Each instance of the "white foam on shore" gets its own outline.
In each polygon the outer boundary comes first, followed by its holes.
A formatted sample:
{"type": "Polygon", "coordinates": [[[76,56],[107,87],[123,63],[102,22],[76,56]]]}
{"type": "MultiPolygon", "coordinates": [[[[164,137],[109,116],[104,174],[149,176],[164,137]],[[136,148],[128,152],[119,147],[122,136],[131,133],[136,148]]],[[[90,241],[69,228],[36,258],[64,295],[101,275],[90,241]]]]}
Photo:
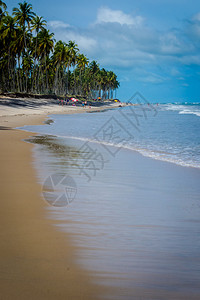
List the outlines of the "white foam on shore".
{"type": "Polygon", "coordinates": [[[180,110],[179,114],[193,114],[199,117],[200,117],[200,110],[199,112],[195,111],[185,110],[181,111],[180,110]]]}
{"type": "Polygon", "coordinates": [[[175,104],[166,104],[161,106],[161,109],[169,111],[176,111],[180,114],[192,114],[197,116],[200,117],[200,107],[199,103],[195,103],[192,105],[185,105],[179,104],[181,105],[175,104]]]}
{"type": "Polygon", "coordinates": [[[189,167],[196,168],[200,169],[200,162],[198,163],[191,162],[187,161],[187,162],[182,159],[175,154],[175,153],[159,150],[153,150],[141,148],[137,146],[137,147],[132,144],[125,143],[125,142],[120,144],[110,143],[112,142],[99,141],[94,139],[82,137],[68,136],[56,135],[54,136],[63,139],[71,139],[85,142],[98,144],[103,146],[114,147],[119,148],[119,152],[121,147],[122,148],[137,152],[141,154],[146,157],[152,158],[153,159],[167,162],[171,163],[185,167],[189,167]]]}

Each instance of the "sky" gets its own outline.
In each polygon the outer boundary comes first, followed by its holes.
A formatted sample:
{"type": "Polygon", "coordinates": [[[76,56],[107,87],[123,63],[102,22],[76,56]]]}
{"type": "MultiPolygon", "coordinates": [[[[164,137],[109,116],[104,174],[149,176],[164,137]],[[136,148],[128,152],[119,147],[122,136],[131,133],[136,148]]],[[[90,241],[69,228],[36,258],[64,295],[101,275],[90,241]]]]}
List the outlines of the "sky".
{"type": "MultiPolygon", "coordinates": [[[[143,95],[148,101],[164,103],[171,102],[200,102],[200,0],[100,0],[96,1],[86,0],[26,0],[32,4],[34,12],[38,15],[44,17],[48,24],[48,29],[55,34],[56,41],[61,40],[65,42],[72,40],[78,44],[81,53],[85,54],[90,61],[95,60],[99,63],[101,67],[116,72],[120,87],[117,92],[117,98],[123,101],[127,101],[137,92],[143,95]]],[[[8,6],[8,10],[11,14],[13,7],[17,7],[20,0],[4,0],[8,6]]]]}

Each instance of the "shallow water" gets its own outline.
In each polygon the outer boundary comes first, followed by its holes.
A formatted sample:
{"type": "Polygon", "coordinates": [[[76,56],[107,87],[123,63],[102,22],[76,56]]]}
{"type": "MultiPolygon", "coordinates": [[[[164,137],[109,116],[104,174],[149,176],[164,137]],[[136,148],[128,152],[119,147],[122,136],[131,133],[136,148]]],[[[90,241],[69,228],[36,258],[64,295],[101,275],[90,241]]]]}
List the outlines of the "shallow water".
{"type": "Polygon", "coordinates": [[[100,285],[109,287],[109,292],[105,295],[105,299],[199,299],[200,295],[199,277],[200,273],[200,259],[199,255],[200,245],[200,188],[199,184],[200,176],[199,169],[178,166],[170,163],[153,160],[127,149],[121,149],[115,157],[110,158],[109,154],[100,144],[90,143],[91,149],[101,152],[106,161],[104,168],[95,172],[88,168],[91,179],[81,172],[79,167],[83,161],[85,152],[81,153],[82,141],[71,139],[63,139],[43,137],[40,143],[36,137],[37,146],[34,151],[35,161],[41,183],[50,175],[55,173],[64,174],[73,178],[76,182],[77,192],[75,199],[68,205],[64,207],[58,207],[48,206],[48,217],[57,220],[57,228],[71,235],[73,243],[77,246],[77,261],[85,268],[92,272],[94,282],[100,285]],[[75,167],[71,152],[77,164],[75,167]]]}

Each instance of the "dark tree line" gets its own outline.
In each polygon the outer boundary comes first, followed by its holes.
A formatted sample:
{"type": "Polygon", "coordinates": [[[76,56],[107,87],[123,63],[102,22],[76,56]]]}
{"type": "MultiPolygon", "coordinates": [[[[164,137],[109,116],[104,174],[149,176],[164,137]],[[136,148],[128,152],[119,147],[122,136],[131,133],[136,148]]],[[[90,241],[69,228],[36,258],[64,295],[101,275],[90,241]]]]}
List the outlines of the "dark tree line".
{"type": "Polygon", "coordinates": [[[88,58],[78,50],[78,45],[73,41],[66,42],[60,41],[56,42],[53,34],[46,28],[47,22],[43,18],[38,16],[33,12],[32,5],[26,2],[20,3],[17,8],[13,8],[12,15],[8,14],[6,3],[0,0],[0,88],[1,92],[21,92],[39,94],[50,94],[63,95],[70,94],[90,97],[95,98],[99,97],[106,98],[113,98],[113,93],[120,85],[114,72],[101,69],[96,61],[89,62],[88,58]]]}

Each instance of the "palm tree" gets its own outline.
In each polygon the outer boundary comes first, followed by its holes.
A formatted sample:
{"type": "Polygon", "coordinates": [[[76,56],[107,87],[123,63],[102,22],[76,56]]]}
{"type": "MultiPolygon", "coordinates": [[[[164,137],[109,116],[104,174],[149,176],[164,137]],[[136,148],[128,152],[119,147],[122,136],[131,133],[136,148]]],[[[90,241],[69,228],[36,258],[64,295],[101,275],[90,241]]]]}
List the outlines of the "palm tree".
{"type": "Polygon", "coordinates": [[[45,27],[47,22],[44,18],[43,20],[43,17],[40,17],[36,15],[31,21],[31,26],[32,32],[34,29],[36,33],[36,37],[37,35],[40,30],[45,28],[44,25],[45,27]]]}
{"type": "Polygon", "coordinates": [[[100,71],[99,64],[95,61],[93,60],[89,65],[90,82],[91,87],[90,89],[91,97],[94,98],[96,97],[97,84],[98,80],[97,81],[98,75],[98,74],[100,71]]]}
{"type": "MultiPolygon", "coordinates": [[[[116,92],[120,85],[119,81],[116,79],[115,80],[114,85],[115,97],[116,99],[116,92]]],[[[117,76],[116,77],[117,79],[117,76]]]]}
{"type": "Polygon", "coordinates": [[[25,91],[28,91],[28,79],[31,77],[30,74],[32,70],[33,66],[33,61],[30,55],[25,54],[23,57],[22,65],[25,76],[25,91]]]}
{"type": "Polygon", "coordinates": [[[32,20],[35,15],[35,14],[32,10],[32,5],[24,1],[24,3],[19,3],[19,7],[21,8],[13,8],[13,15],[14,15],[17,22],[25,31],[26,24],[30,30],[30,25],[32,20]]]}
{"type": "Polygon", "coordinates": [[[8,61],[7,55],[3,55],[5,56],[1,56],[0,61],[0,90],[5,91],[7,91],[8,90],[7,85],[7,79],[6,72],[5,72],[7,68],[7,59],[8,61]]]}
{"type": "Polygon", "coordinates": [[[16,25],[14,20],[11,16],[7,15],[8,16],[4,16],[2,20],[1,29],[2,43],[4,54],[7,52],[8,56],[7,68],[8,76],[8,83],[10,88],[14,89],[14,78],[15,60],[15,56],[13,50],[13,42],[16,38],[16,25]]]}
{"type": "Polygon", "coordinates": [[[93,97],[98,96],[109,97],[113,97],[113,91],[119,87],[116,74],[111,71],[106,71],[105,69],[101,69],[96,61],[92,61],[88,66],[89,62],[85,55],[79,53],[78,45],[73,41],[69,41],[67,44],[61,41],[57,42],[54,49],[54,34],[49,32],[46,28],[46,22],[42,17],[36,16],[32,9],[32,5],[25,2],[19,4],[18,8],[13,8],[13,14],[11,17],[6,11],[7,8],[6,3],[0,0],[0,87],[2,91],[14,91],[25,92],[34,90],[40,93],[53,91],[57,94],[62,94],[71,92],[93,97]]]}
{"type": "Polygon", "coordinates": [[[75,42],[76,41],[72,41],[70,40],[67,45],[69,50],[70,60],[71,65],[75,66],[76,62],[77,55],[76,57],[76,55],[78,51],[79,51],[78,46],[75,42]]]}
{"type": "Polygon", "coordinates": [[[54,87],[55,93],[56,93],[58,86],[57,87],[58,79],[58,72],[60,68],[61,74],[61,91],[62,89],[63,93],[66,88],[67,90],[67,86],[63,82],[66,71],[67,65],[68,67],[69,55],[69,49],[66,43],[62,42],[63,41],[58,41],[56,44],[54,49],[53,60],[55,64],[56,68],[55,79],[54,83],[54,87]]]}
{"type": "Polygon", "coordinates": [[[2,41],[3,41],[5,45],[7,45],[11,43],[12,39],[16,37],[15,35],[16,33],[16,27],[15,20],[10,16],[8,15],[3,18],[1,26],[1,31],[2,41]]]}
{"type": "MultiPolygon", "coordinates": [[[[77,58],[77,54],[79,50],[78,47],[78,46],[75,42],[70,40],[67,45],[68,46],[69,54],[69,58],[67,68],[68,66],[68,72],[69,74],[69,69],[72,65],[75,68],[77,58]]],[[[74,92],[75,90],[75,85],[76,87],[75,78],[75,71],[74,74],[74,92]]],[[[67,87],[68,85],[68,75],[67,77],[67,87]]]]}
{"type": "Polygon", "coordinates": [[[112,99],[112,89],[115,77],[115,76],[114,72],[110,71],[107,71],[107,84],[106,88],[108,93],[108,100],[111,96],[112,99]]]}
{"type": "Polygon", "coordinates": [[[23,50],[25,46],[24,43],[24,36],[23,31],[19,26],[16,31],[16,38],[13,42],[13,48],[16,55],[18,64],[18,68],[16,69],[17,81],[17,90],[18,92],[22,92],[23,91],[22,84],[21,67],[21,62],[23,59],[23,50]]]}
{"type": "Polygon", "coordinates": [[[77,57],[77,63],[79,70],[80,86],[80,93],[82,93],[82,72],[86,71],[85,70],[85,67],[88,66],[89,62],[88,58],[83,54],[79,54],[77,57]]]}
{"type": "Polygon", "coordinates": [[[54,37],[53,39],[54,34],[52,33],[50,33],[50,31],[44,28],[44,29],[39,32],[38,35],[38,56],[40,57],[42,64],[43,62],[45,66],[46,80],[46,88],[48,91],[48,83],[47,66],[47,57],[53,49],[54,43],[54,37]]]}
{"type": "Polygon", "coordinates": [[[27,25],[29,32],[30,30],[30,26],[31,22],[35,15],[35,14],[32,10],[32,5],[24,1],[24,3],[19,3],[19,8],[13,8],[13,14],[17,23],[23,30],[24,36],[24,40],[25,48],[28,54],[27,46],[26,37],[26,27],[27,25]]]}
{"type": "Polygon", "coordinates": [[[36,85],[35,71],[36,67],[37,51],[38,38],[38,34],[40,30],[44,29],[47,22],[42,18],[44,17],[35,16],[31,21],[31,29],[32,31],[35,30],[36,36],[35,41],[34,58],[34,66],[33,71],[32,86],[31,90],[33,91],[34,81],[35,83],[35,87],[36,85]]]}

